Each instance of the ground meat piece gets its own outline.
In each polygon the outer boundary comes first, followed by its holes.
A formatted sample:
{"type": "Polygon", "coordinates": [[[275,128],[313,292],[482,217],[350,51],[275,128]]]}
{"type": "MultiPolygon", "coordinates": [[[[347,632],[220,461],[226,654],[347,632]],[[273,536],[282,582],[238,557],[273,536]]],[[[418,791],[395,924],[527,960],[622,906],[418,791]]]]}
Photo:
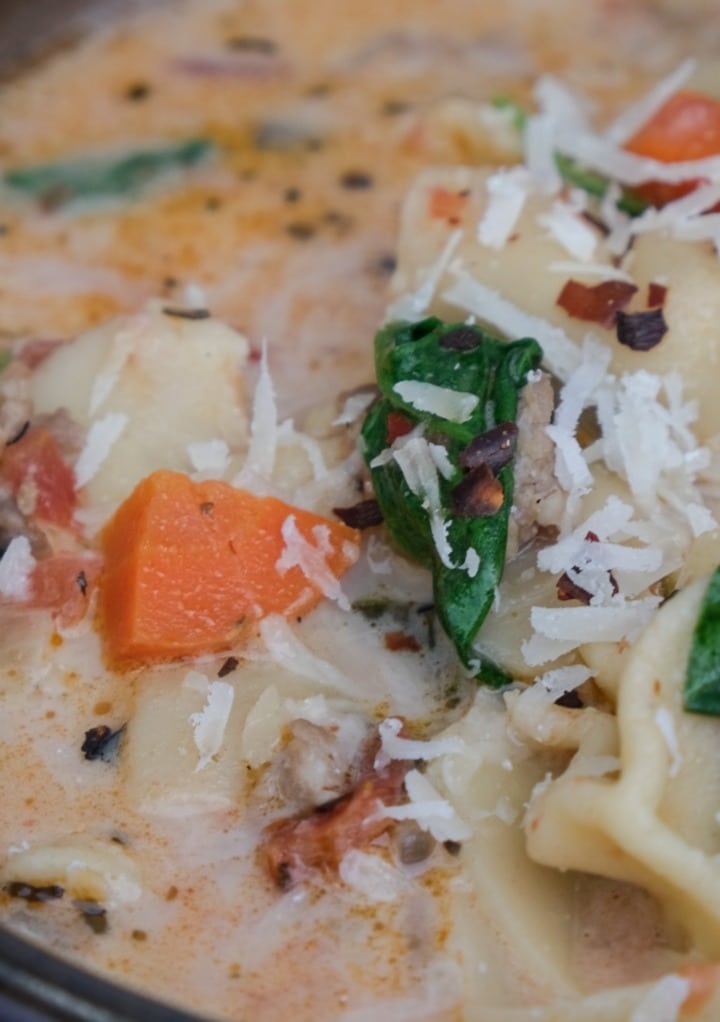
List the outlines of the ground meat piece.
{"type": "Polygon", "coordinates": [[[288,727],[288,741],[277,757],[273,767],[276,772],[280,794],[298,810],[304,810],[329,801],[348,792],[356,779],[357,762],[360,752],[360,742],[365,735],[358,735],[358,742],[340,738],[338,732],[303,719],[296,719],[288,727]]]}
{"type": "Polygon", "coordinates": [[[316,872],[335,873],[345,854],[352,849],[363,848],[394,825],[394,821],[378,814],[379,804],[392,805],[401,801],[404,777],[409,767],[407,763],[393,761],[388,766],[365,777],[352,792],[333,802],[319,807],[309,814],[278,821],[266,828],[262,850],[270,876],[279,887],[285,890],[316,872]]]}
{"type": "Polygon", "coordinates": [[[542,373],[537,380],[528,382],[522,392],[517,424],[518,432],[514,472],[514,494],[508,546],[508,559],[535,536],[539,525],[551,524],[556,520],[558,507],[563,502],[563,494],[554,473],[555,448],[544,428],[550,423],[554,407],[554,392],[549,374],[542,373]]]}

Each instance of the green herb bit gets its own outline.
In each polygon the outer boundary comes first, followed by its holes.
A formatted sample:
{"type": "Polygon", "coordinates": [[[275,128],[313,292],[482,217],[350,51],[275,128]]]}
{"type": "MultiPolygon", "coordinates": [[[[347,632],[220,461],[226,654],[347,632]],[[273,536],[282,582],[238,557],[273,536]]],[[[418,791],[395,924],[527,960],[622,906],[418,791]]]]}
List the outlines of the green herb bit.
{"type": "MultiPolygon", "coordinates": [[[[600,199],[604,197],[610,185],[609,179],[598,173],[582,167],[573,159],[562,154],[555,153],[555,162],[561,176],[566,183],[579,188],[591,196],[600,199]]],[[[617,208],[631,216],[638,216],[646,210],[649,204],[644,200],[624,189],[617,201],[617,208]]]]}
{"type": "MultiPolygon", "coordinates": [[[[543,352],[532,338],[505,343],[476,326],[449,325],[431,317],[418,323],[396,322],[385,326],[375,338],[375,363],[381,398],[370,408],[362,429],[365,456],[368,464],[389,447],[398,415],[409,428],[423,425],[425,441],[443,446],[453,470],[449,478],[438,472],[439,510],[452,558],[450,567],[438,550],[433,533],[433,519],[421,496],[412,491],[395,459],[371,468],[376,497],[391,535],[406,553],[432,571],[435,609],[439,619],[465,665],[475,670],[479,658],[473,648],[474,638],[491,605],[504,568],[514,476],[511,462],[497,472],[504,496],[498,511],[483,518],[452,514],[452,492],[464,475],[458,458],[470,441],[499,423],[516,420],[519,396],[529,371],[539,366],[543,352]],[[402,381],[415,381],[478,397],[477,405],[463,422],[455,422],[415,408],[396,393],[395,385],[402,381]],[[480,563],[468,568],[468,552],[476,553],[480,563]]],[[[494,685],[508,682],[506,677],[483,666],[480,679],[494,685]]]]}
{"type": "Polygon", "coordinates": [[[128,195],[134,193],[160,174],[174,168],[195,165],[208,154],[212,145],[207,139],[195,138],[174,145],[139,151],[123,156],[97,156],[6,171],[4,175],[5,184],[32,197],[58,205],[77,199],[128,195]]]}
{"type": "Polygon", "coordinates": [[[498,110],[505,111],[511,115],[511,122],[516,131],[521,135],[525,130],[528,117],[527,111],[518,103],[514,100],[506,96],[501,95],[494,97],[491,101],[491,105],[498,110]]]}
{"type": "Polygon", "coordinates": [[[685,681],[684,696],[684,706],[687,711],[711,715],[720,715],[720,568],[717,568],[711,578],[706,591],[693,635],[685,681]]]}
{"type": "Polygon", "coordinates": [[[9,365],[12,360],[13,356],[12,351],[9,347],[4,349],[0,350],[0,373],[9,365]]]}
{"type": "MultiPolygon", "coordinates": [[[[594,198],[603,199],[610,185],[610,180],[601,174],[583,167],[575,160],[557,151],[554,155],[556,167],[565,183],[581,189],[594,198]]],[[[520,136],[525,132],[529,115],[526,110],[515,101],[505,96],[497,96],[490,101],[495,108],[510,112],[513,126],[520,136]]],[[[638,216],[648,208],[649,203],[625,188],[617,201],[617,208],[631,216],[638,216]]]]}

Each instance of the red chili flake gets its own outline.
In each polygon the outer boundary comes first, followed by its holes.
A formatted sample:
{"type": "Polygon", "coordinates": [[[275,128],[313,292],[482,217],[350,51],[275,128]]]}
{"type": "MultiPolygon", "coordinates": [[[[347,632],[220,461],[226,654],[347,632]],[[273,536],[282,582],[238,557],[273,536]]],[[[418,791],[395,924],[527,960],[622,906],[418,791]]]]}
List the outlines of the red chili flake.
{"type": "Polygon", "coordinates": [[[387,443],[390,445],[398,438],[407,434],[413,429],[413,423],[404,415],[400,412],[394,411],[389,411],[387,418],[387,443]]]}
{"type": "Polygon", "coordinates": [[[418,652],[422,647],[416,638],[401,631],[385,632],[384,641],[385,645],[388,650],[394,652],[399,651],[418,652]]]}
{"type": "Polygon", "coordinates": [[[574,318],[599,324],[608,328],[613,326],[619,311],[625,308],[637,290],[636,286],[621,280],[608,280],[592,286],[586,285],[574,280],[568,280],[557,297],[556,303],[574,318]]]}
{"type": "Polygon", "coordinates": [[[379,525],[383,522],[383,515],[377,500],[369,498],[349,507],[343,508],[339,507],[333,508],[333,513],[345,524],[353,528],[364,529],[379,525]]]}
{"type": "Polygon", "coordinates": [[[563,573],[559,578],[556,584],[556,588],[557,598],[561,601],[577,600],[585,605],[589,605],[591,598],[591,594],[586,590],[573,581],[567,573],[563,573]]]}
{"type": "Polygon", "coordinates": [[[484,463],[496,473],[512,460],[518,431],[516,424],[511,421],[501,423],[489,430],[473,438],[463,451],[458,455],[458,463],[465,468],[472,468],[484,463]]]}
{"type": "Polygon", "coordinates": [[[459,517],[490,517],[499,511],[504,501],[504,491],[501,483],[495,476],[491,468],[486,463],[481,463],[469,471],[451,491],[451,507],[453,514],[459,517]]]}
{"type": "Polygon", "coordinates": [[[647,351],[659,344],[668,329],[661,308],[635,313],[617,312],[616,333],[619,342],[634,351],[647,351]]]}
{"type": "MultiPolygon", "coordinates": [[[[589,605],[591,598],[591,594],[579,585],[565,572],[558,580],[556,586],[557,598],[562,601],[576,599],[585,605],[589,605]]],[[[611,571],[608,571],[608,576],[612,589],[613,596],[618,593],[618,586],[616,580],[611,571]]],[[[599,542],[599,538],[597,534],[592,531],[588,530],[585,535],[585,540],[591,542],[599,542]]]]}
{"type": "Polygon", "coordinates": [[[663,307],[666,299],[667,291],[667,287],[656,282],[650,282],[648,286],[647,304],[649,308],[663,307]]]}
{"type": "Polygon", "coordinates": [[[435,187],[430,190],[429,201],[429,214],[431,218],[445,220],[453,225],[457,225],[461,221],[467,201],[468,191],[451,191],[442,187],[435,187]]]}

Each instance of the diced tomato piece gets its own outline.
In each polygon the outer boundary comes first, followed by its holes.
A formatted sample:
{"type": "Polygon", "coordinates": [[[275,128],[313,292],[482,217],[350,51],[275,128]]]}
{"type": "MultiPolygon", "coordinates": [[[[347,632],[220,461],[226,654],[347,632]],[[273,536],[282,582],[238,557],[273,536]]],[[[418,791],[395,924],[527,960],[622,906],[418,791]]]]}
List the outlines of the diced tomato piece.
{"type": "Polygon", "coordinates": [[[394,411],[389,411],[387,418],[387,442],[389,446],[397,439],[402,436],[406,435],[413,429],[413,423],[404,415],[400,412],[394,411]]]}
{"type": "Polygon", "coordinates": [[[429,197],[429,214],[431,218],[445,220],[454,225],[460,223],[464,212],[468,197],[466,192],[452,191],[439,186],[431,189],[429,197]]]}
{"type": "MultiPolygon", "coordinates": [[[[626,148],[633,153],[668,163],[699,159],[720,154],[720,101],[699,93],[681,90],[666,101],[626,144],[626,148]]],[[[654,205],[661,206],[693,190],[699,182],[666,183],[651,181],[634,189],[636,193],[654,205]]]]}
{"type": "Polygon", "coordinates": [[[24,486],[31,490],[34,495],[34,514],[37,518],[66,528],[70,524],[76,505],[75,480],[72,468],[63,460],[58,443],[52,434],[44,427],[30,427],[17,441],[8,445],[3,452],[1,469],[2,475],[16,496],[24,486]]]}
{"type": "Polygon", "coordinates": [[[71,624],[81,619],[87,610],[92,589],[96,582],[99,572],[100,563],[98,559],[71,553],[55,555],[38,561],[33,571],[31,605],[50,610],[64,624],[71,624]]]}

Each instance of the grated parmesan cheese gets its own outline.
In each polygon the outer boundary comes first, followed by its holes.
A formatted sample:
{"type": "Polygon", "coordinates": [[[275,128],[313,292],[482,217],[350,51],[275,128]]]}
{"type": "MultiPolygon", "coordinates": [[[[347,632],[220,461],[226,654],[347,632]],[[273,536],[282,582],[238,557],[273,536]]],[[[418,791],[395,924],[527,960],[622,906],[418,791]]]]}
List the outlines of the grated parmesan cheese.
{"type": "Polygon", "coordinates": [[[332,426],[347,425],[351,425],[361,417],[376,398],[376,394],[375,389],[349,395],[346,399],[340,413],[332,422],[332,426]]]}
{"type": "Polygon", "coordinates": [[[538,222],[547,229],[549,235],[568,251],[569,255],[583,263],[589,263],[595,253],[598,237],[596,230],[580,216],[585,204],[583,200],[578,200],[573,192],[573,201],[557,200],[553,203],[549,211],[538,215],[538,222]]]}
{"type": "Polygon", "coordinates": [[[32,590],[31,583],[32,575],[36,562],[31,550],[30,542],[26,536],[20,534],[11,540],[0,560],[0,595],[8,599],[21,601],[29,599],[32,590]]]}
{"type": "Polygon", "coordinates": [[[442,251],[430,268],[425,271],[424,279],[415,292],[402,295],[387,308],[386,321],[395,319],[420,320],[426,314],[440,282],[448,268],[462,236],[462,231],[456,230],[451,233],[442,251]]]}
{"type": "Polygon", "coordinates": [[[625,108],[615,121],[606,129],[605,137],[619,147],[629,140],[663,105],[673,95],[685,84],[695,70],[696,62],[692,59],[686,59],[672,72],[656,84],[648,93],[635,103],[625,108]]]}
{"type": "Polygon", "coordinates": [[[503,248],[515,229],[519,217],[523,209],[529,190],[530,176],[526,168],[520,166],[501,170],[489,176],[486,182],[487,200],[486,208],[477,228],[477,238],[480,244],[496,249],[503,248]]]}
{"type": "Polygon", "coordinates": [[[537,634],[522,643],[522,652],[527,665],[536,666],[554,659],[587,642],[607,642],[634,641],[646,625],[661,602],[661,597],[649,596],[638,600],[628,601],[616,598],[610,605],[554,608],[533,606],[531,610],[531,625],[537,634]]]}
{"type": "Polygon", "coordinates": [[[234,700],[234,687],[225,681],[213,681],[207,687],[206,705],[201,712],[191,714],[189,719],[193,729],[194,741],[199,754],[199,759],[194,772],[202,771],[220,750],[223,742],[225,731],[234,700]]]}
{"type": "MultiPolygon", "coordinates": [[[[297,528],[295,515],[288,515],[282,524],[281,531],[285,546],[275,565],[278,574],[283,575],[293,567],[299,567],[306,578],[327,598],[335,601],[342,610],[350,611],[350,604],[342,589],[339,581],[328,565],[327,558],[333,549],[330,540],[329,527],[321,524],[313,526],[312,532],[314,543],[308,541],[297,528]]],[[[350,544],[344,552],[356,558],[359,552],[356,544],[350,544]]]]}
{"type": "Polygon", "coordinates": [[[462,841],[472,836],[472,829],[460,818],[451,804],[445,800],[427,778],[417,770],[411,770],[405,777],[405,787],[410,800],[409,804],[397,806],[384,806],[380,812],[381,816],[397,820],[412,819],[431,834],[438,841],[462,841]]]}
{"type": "Polygon", "coordinates": [[[111,449],[126,427],[128,420],[128,415],[120,412],[112,412],[99,419],[94,421],[89,428],[84,446],[79,454],[74,467],[76,489],[82,488],[93,478],[109,454],[111,449]]]}
{"type": "Polygon", "coordinates": [[[479,397],[473,394],[454,390],[422,381],[404,380],[395,384],[393,388],[402,400],[417,410],[428,413],[455,423],[461,423],[468,420],[479,403],[479,397]]]}
{"type": "Polygon", "coordinates": [[[381,748],[376,756],[374,765],[377,770],[392,760],[429,760],[445,755],[464,752],[465,742],[457,735],[448,736],[427,741],[406,739],[398,736],[404,723],[398,718],[388,718],[380,723],[378,730],[381,741],[381,748]]]}
{"type": "Polygon", "coordinates": [[[203,474],[210,474],[218,477],[223,475],[230,462],[229,446],[223,439],[210,439],[212,440],[190,443],[187,446],[188,457],[195,472],[203,474]]]}
{"type": "Polygon", "coordinates": [[[691,992],[690,980],[675,974],[667,974],[652,985],[634,1010],[630,1018],[630,1022],[678,1022],[680,1010],[691,992]]]}
{"type": "Polygon", "coordinates": [[[268,364],[267,343],[263,340],[259,375],[254,392],[252,416],[250,426],[250,439],[245,466],[234,483],[241,486],[248,475],[256,474],[267,480],[271,477],[276,456],[278,425],[275,391],[268,364]]]}
{"type": "Polygon", "coordinates": [[[555,375],[564,381],[580,362],[580,354],[576,345],[562,329],[537,316],[527,313],[497,292],[475,280],[470,274],[462,271],[456,273],[456,280],[442,294],[443,300],[477,316],[482,321],[488,323],[507,337],[534,337],[542,347],[546,364],[555,375]]]}

